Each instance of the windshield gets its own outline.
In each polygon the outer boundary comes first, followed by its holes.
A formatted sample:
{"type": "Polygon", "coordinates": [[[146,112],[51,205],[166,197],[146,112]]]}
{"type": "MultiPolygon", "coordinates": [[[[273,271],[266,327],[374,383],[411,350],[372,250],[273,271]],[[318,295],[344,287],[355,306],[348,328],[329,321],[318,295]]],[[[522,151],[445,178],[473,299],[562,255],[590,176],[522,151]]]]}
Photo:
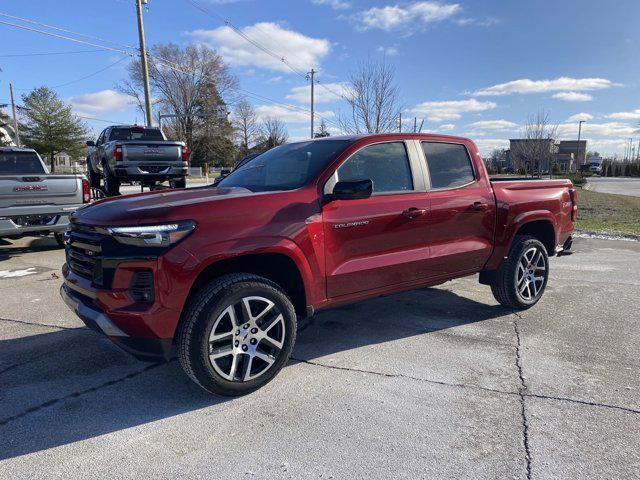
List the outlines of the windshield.
{"type": "Polygon", "coordinates": [[[351,142],[348,140],[322,140],[286,144],[272,149],[250,160],[219,183],[218,187],[242,187],[254,192],[297,189],[306,184],[336,157],[351,142]]]}
{"type": "Polygon", "coordinates": [[[111,141],[163,141],[164,137],[159,129],[151,128],[135,127],[133,128],[116,128],[112,129],[108,139],[111,141]]]}
{"type": "Polygon", "coordinates": [[[47,173],[44,169],[42,164],[39,158],[35,152],[24,152],[0,151],[0,175],[13,175],[34,174],[39,175],[47,173]]]}

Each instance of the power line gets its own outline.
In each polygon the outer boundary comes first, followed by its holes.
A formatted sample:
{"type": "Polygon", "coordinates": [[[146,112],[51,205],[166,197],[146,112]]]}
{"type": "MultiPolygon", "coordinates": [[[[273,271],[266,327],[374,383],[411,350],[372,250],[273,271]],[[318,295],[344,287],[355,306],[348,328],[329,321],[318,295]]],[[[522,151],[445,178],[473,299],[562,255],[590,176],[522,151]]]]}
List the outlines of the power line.
{"type": "Polygon", "coordinates": [[[86,41],[77,39],[70,37],[53,33],[30,27],[0,20],[0,24],[11,26],[16,28],[34,32],[53,37],[70,41],[77,43],[91,46],[99,48],[105,50],[117,52],[129,55],[134,55],[132,53],[125,50],[109,47],[86,41]]]}
{"type": "MultiPolygon", "coordinates": [[[[103,72],[129,58],[128,56],[123,56],[117,61],[112,63],[101,69],[87,75],[71,81],[61,84],[48,87],[50,88],[58,88],[73,84],[86,79],[90,78],[103,72]]],[[[30,88],[16,88],[16,90],[24,91],[33,90],[30,88]]]]}
{"type": "MultiPolygon", "coordinates": [[[[133,53],[128,51],[110,47],[86,41],[73,38],[65,35],[61,35],[26,26],[0,20],[0,24],[2,24],[29,31],[81,44],[83,44],[99,48],[103,50],[122,53],[130,57],[134,57],[133,53]]],[[[292,111],[296,110],[311,113],[309,109],[277,101],[261,95],[236,87],[232,89],[273,104],[279,105],[292,111]]],[[[171,62],[156,56],[149,55],[150,58],[158,59],[163,64],[171,69],[188,75],[194,73],[181,69],[171,62]]],[[[317,113],[316,115],[329,123],[337,125],[337,123],[317,113]]],[[[231,25],[230,22],[225,21],[236,33],[240,32],[237,28],[231,25]]],[[[54,28],[60,30],[64,30],[57,27],[49,26],[49,28],[54,28]]],[[[287,64],[284,57],[278,58],[287,64]]],[[[201,6],[201,8],[204,12],[209,10],[201,6]]],[[[185,0],[194,5],[193,0],[185,0]]],[[[269,55],[277,55],[273,51],[269,55]]],[[[101,72],[94,72],[91,76],[101,72]]],[[[215,13],[214,15],[223,18],[215,13]]],[[[294,68],[288,65],[295,72],[294,68]]],[[[124,59],[120,59],[117,63],[124,59]]],[[[307,74],[300,74],[306,76],[307,74]]],[[[79,34],[85,36],[84,34],[79,34]]]]}
{"type": "Polygon", "coordinates": [[[96,49],[94,50],[81,50],[77,51],[55,52],[32,53],[18,54],[10,54],[0,55],[0,58],[27,57],[36,56],[50,56],[72,54],[86,53],[105,52],[101,49],[96,49]]]}
{"type": "Polygon", "coordinates": [[[123,47],[130,49],[135,49],[135,47],[128,45],[123,44],[106,39],[85,34],[77,32],[67,29],[36,21],[34,20],[15,16],[0,12],[0,16],[39,26],[44,27],[58,31],[75,35],[80,37],[87,38],[123,47]]]}
{"type": "Polygon", "coordinates": [[[303,72],[294,67],[284,56],[280,55],[262,44],[248,35],[229,21],[217,13],[202,5],[195,0],[184,0],[197,9],[209,16],[217,18],[221,21],[235,33],[250,43],[257,48],[273,58],[277,59],[298,75],[302,76],[304,78],[308,78],[306,73],[303,72]]]}

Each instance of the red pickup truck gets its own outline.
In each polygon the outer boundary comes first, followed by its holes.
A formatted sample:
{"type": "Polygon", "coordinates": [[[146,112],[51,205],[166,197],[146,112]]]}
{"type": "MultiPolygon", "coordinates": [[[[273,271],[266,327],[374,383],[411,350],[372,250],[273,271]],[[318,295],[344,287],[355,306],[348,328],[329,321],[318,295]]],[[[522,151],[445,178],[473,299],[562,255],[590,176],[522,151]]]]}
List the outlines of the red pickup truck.
{"type": "Polygon", "coordinates": [[[235,396],[255,390],[270,381],[287,362],[295,341],[297,320],[326,308],[406,290],[439,284],[454,278],[479,273],[480,282],[490,286],[497,301],[511,309],[527,309],[536,303],[544,292],[549,272],[549,257],[570,246],[577,209],[575,192],[569,180],[490,181],[475,143],[465,138],[420,134],[381,134],[349,137],[332,137],[283,145],[254,158],[213,187],[170,190],[105,199],[75,212],[66,233],[66,259],[61,297],[84,322],[142,360],[160,360],[177,354],[187,374],[209,392],[235,396]]]}

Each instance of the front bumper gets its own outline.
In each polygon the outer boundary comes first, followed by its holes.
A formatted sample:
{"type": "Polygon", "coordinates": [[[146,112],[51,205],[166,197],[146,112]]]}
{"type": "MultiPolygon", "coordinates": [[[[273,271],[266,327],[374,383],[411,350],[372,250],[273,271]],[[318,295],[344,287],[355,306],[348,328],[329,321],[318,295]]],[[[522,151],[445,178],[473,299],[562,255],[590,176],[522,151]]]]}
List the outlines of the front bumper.
{"type": "Polygon", "coordinates": [[[141,361],[156,362],[167,361],[175,355],[172,339],[150,338],[141,338],[129,336],[110,320],[106,313],[96,305],[92,299],[72,290],[66,285],[62,285],[60,289],[60,295],[67,306],[91,329],[105,336],[122,349],[141,361]]]}

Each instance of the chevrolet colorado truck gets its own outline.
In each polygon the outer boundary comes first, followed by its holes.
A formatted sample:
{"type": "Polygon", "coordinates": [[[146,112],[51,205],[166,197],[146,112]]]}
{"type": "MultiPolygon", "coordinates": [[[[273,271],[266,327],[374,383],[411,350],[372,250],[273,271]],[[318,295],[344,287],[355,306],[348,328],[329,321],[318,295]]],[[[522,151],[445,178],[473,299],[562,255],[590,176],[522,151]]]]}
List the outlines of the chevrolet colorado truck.
{"type": "Polygon", "coordinates": [[[82,175],[51,175],[40,157],[35,150],[15,147],[0,147],[0,238],[19,238],[25,236],[53,234],[62,247],[62,235],[68,224],[70,214],[90,201],[90,191],[88,182],[82,175]]]}
{"type": "Polygon", "coordinates": [[[136,125],[130,126],[110,126],[101,133],[96,141],[88,141],[87,145],[90,149],[87,159],[88,177],[92,188],[99,188],[102,179],[104,186],[104,191],[107,196],[116,196],[120,194],[120,183],[125,182],[136,182],[153,188],[157,184],[168,180],[172,188],[185,188],[188,172],[189,150],[183,142],[167,141],[161,129],[136,125]]]}
{"type": "Polygon", "coordinates": [[[66,260],[61,295],[70,308],[88,325],[142,360],[168,359],[176,353],[186,373],[205,390],[221,395],[239,395],[255,390],[270,381],[287,362],[295,342],[297,320],[323,309],[406,290],[436,285],[455,278],[479,273],[479,282],[490,286],[497,301],[510,309],[530,309],[541,297],[548,281],[550,257],[569,246],[577,212],[577,196],[569,180],[490,181],[476,145],[468,139],[448,136],[401,133],[318,139],[282,145],[256,157],[212,187],[146,193],[99,201],[74,213],[66,237],[66,260]]]}

